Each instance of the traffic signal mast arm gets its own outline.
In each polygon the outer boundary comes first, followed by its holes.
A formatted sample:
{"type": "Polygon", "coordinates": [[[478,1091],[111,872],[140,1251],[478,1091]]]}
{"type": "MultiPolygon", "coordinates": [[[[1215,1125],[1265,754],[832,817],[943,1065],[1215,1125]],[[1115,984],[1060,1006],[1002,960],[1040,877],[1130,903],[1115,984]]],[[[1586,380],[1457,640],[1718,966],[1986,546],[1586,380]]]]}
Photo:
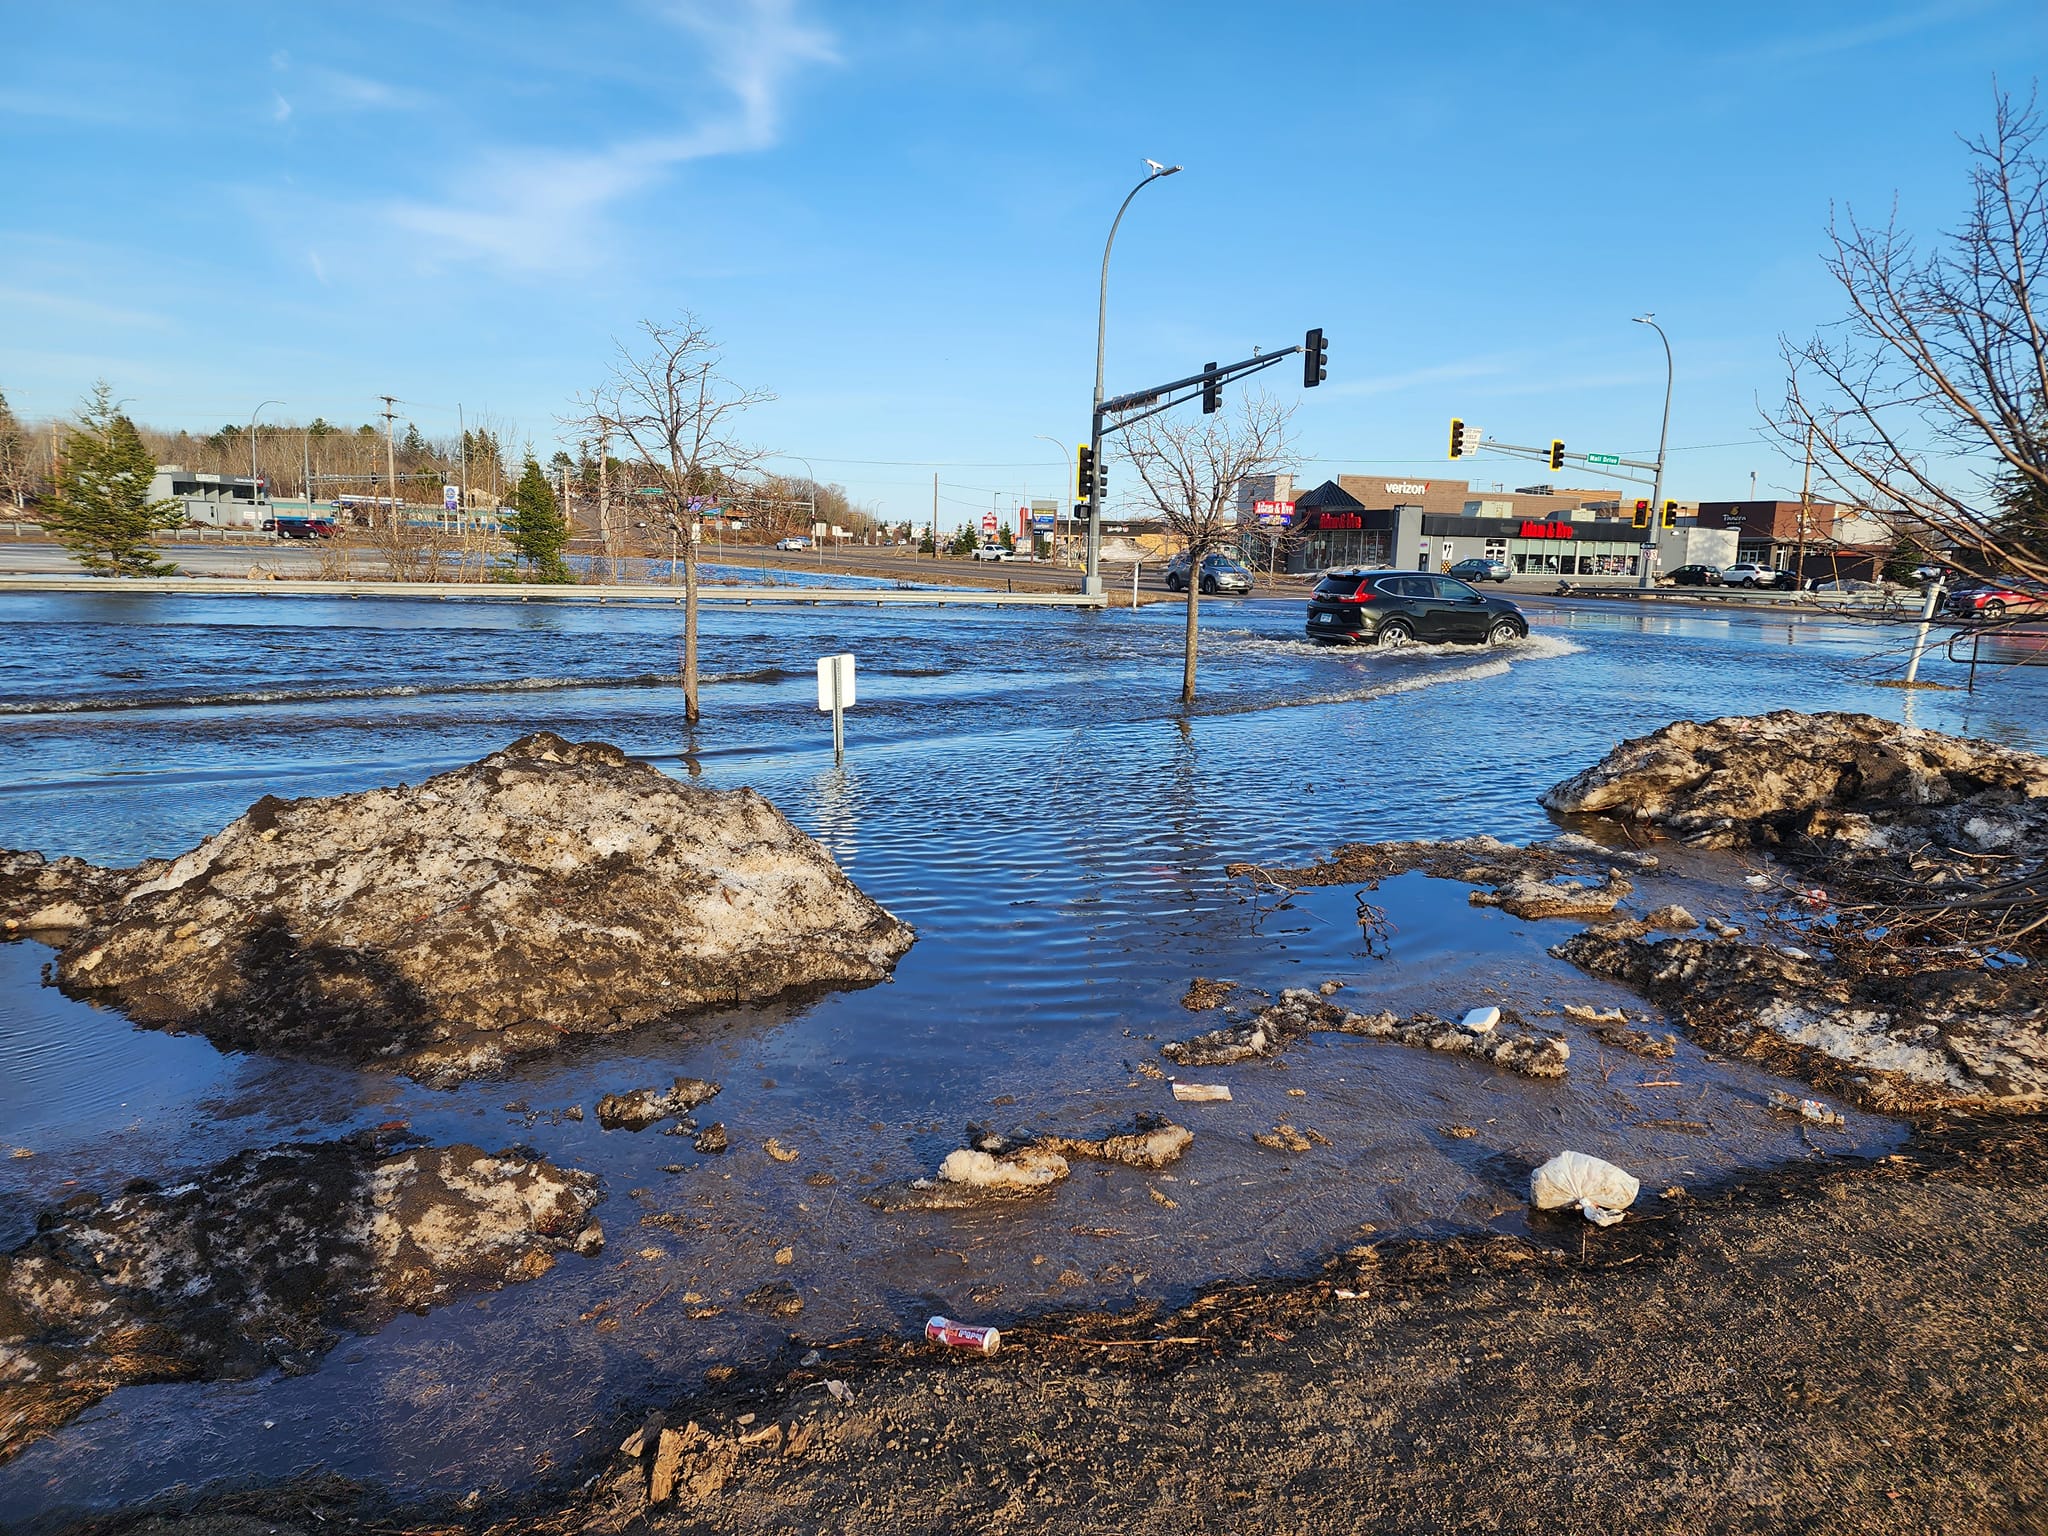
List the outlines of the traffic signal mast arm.
{"type": "MultiPolygon", "coordinates": [[[[1653,462],[1636,461],[1613,455],[1596,456],[1566,451],[1558,457],[1586,467],[1607,472],[1600,477],[1647,483],[1639,477],[1612,473],[1617,466],[1655,472],[1658,466],[1653,462]]],[[[1530,459],[1552,466],[1552,448],[1506,444],[1490,439],[1465,443],[1460,457],[1470,457],[1482,451],[1530,459]]]]}
{"type": "Polygon", "coordinates": [[[1102,416],[1149,407],[1141,412],[1113,422],[1105,420],[1101,430],[1104,435],[1179,405],[1201,398],[1205,386],[1218,387],[1233,379],[1244,377],[1304,352],[1305,346],[1295,345],[1276,352],[1257,356],[1160,385],[1105,400],[1100,408],[1102,416]]]}

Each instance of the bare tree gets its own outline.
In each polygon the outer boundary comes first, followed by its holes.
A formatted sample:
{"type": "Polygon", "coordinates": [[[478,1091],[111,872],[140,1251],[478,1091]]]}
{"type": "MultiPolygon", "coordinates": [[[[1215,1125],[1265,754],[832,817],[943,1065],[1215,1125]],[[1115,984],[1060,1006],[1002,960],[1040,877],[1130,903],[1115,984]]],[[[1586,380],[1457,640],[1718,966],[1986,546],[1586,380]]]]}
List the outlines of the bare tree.
{"type": "Polygon", "coordinates": [[[11,501],[17,510],[24,510],[32,475],[30,464],[32,448],[29,436],[8,404],[4,394],[0,392],[0,495],[11,501]]]}
{"type": "Polygon", "coordinates": [[[1234,409],[1192,419],[1164,413],[1141,420],[1124,430],[1123,450],[1137,477],[1145,504],[1159,513],[1171,535],[1181,544],[1190,562],[1186,596],[1185,651],[1181,700],[1190,704],[1195,697],[1201,564],[1206,556],[1234,543],[1240,532],[1236,519],[1236,489],[1240,479],[1279,470],[1287,454],[1292,409],[1263,394],[1251,394],[1234,409]]]}
{"type": "Polygon", "coordinates": [[[697,550],[702,506],[763,457],[763,450],[741,443],[736,435],[740,417],[750,408],[775,398],[765,390],[738,388],[719,371],[722,358],[708,327],[687,310],[674,324],[642,321],[643,345],[638,353],[621,342],[610,377],[583,402],[589,415],[630,444],[642,470],[656,480],[683,555],[685,602],[683,678],[686,721],[699,720],[697,665],[698,589],[697,550]]]}
{"type": "Polygon", "coordinates": [[[1883,227],[1865,227],[1848,211],[1830,222],[1827,267],[1848,300],[1847,317],[1803,344],[1780,342],[1789,369],[1786,402],[1773,427],[1790,447],[1812,432],[1817,472],[1846,500],[1898,515],[1901,526],[1953,546],[1957,555],[1990,569],[2048,579],[2048,548],[2026,535],[2012,508],[2048,504],[2048,290],[2035,288],[2048,261],[2048,164],[2040,150],[2045,125],[2031,94],[2023,105],[2000,93],[1990,134],[1963,140],[1970,156],[1971,205],[1961,225],[1924,254],[1900,227],[1896,207],[1883,227]]]}

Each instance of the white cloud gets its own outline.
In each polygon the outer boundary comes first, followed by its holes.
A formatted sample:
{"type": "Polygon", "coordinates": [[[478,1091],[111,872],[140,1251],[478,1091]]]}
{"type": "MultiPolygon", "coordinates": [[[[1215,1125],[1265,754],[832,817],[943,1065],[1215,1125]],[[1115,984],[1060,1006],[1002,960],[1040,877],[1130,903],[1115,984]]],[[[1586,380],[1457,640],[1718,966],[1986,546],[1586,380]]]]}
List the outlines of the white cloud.
{"type": "Polygon", "coordinates": [[[273,93],[273,103],[271,111],[271,117],[274,122],[281,124],[286,122],[291,118],[293,109],[291,103],[279,93],[273,93]]]}
{"type": "Polygon", "coordinates": [[[380,80],[333,69],[321,68],[312,72],[328,105],[344,109],[375,110],[411,109],[425,105],[427,98],[420,93],[391,85],[380,80]]]}
{"type": "Polygon", "coordinates": [[[443,202],[403,200],[384,205],[383,214],[402,231],[431,240],[439,257],[484,260],[518,272],[554,271],[588,265],[603,246],[598,226],[608,208],[682,164],[702,158],[759,151],[774,145],[779,134],[781,100],[792,76],[804,65],[837,62],[828,34],[797,19],[792,0],[739,0],[721,5],[705,0],[669,0],[660,13],[704,42],[710,73],[730,97],[730,111],[677,133],[645,136],[585,150],[532,147],[497,150],[462,176],[463,196],[443,202]]]}

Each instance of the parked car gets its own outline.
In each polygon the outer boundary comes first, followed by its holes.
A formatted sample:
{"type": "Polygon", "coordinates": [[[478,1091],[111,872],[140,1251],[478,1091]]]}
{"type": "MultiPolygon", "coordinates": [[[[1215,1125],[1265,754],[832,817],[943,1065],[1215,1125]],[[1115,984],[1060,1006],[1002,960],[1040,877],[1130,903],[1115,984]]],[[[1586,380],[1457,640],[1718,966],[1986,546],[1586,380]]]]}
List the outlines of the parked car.
{"type": "Polygon", "coordinates": [[[776,541],[774,548],[779,551],[801,551],[809,548],[809,540],[803,537],[790,536],[776,541]]]}
{"type": "Polygon", "coordinates": [[[1425,573],[1364,569],[1336,569],[1325,573],[1309,601],[1305,630],[1312,640],[1333,643],[1343,641],[1397,647],[1416,642],[1502,644],[1526,638],[1530,627],[1520,608],[1503,597],[1488,597],[1456,578],[1425,573]]]}
{"type": "Polygon", "coordinates": [[[981,544],[974,549],[972,558],[978,561],[1007,561],[1014,558],[1013,552],[994,544],[981,544]]]}
{"type": "Polygon", "coordinates": [[[1505,561],[1489,557],[1473,557],[1458,562],[1451,566],[1448,575],[1469,582],[1490,581],[1506,584],[1512,574],[1511,568],[1505,561]]]}
{"type": "Polygon", "coordinates": [[[2048,589],[2029,584],[1988,582],[1959,589],[1949,594],[1944,603],[1945,611],[1954,616],[1967,618],[1998,619],[2009,613],[2048,613],[2048,589]]]}
{"type": "Polygon", "coordinates": [[[1791,589],[1797,587],[1797,581],[1791,572],[1778,570],[1772,567],[1752,562],[1742,562],[1722,569],[1721,574],[1724,585],[1763,589],[1780,588],[1791,589]]]}
{"type": "MultiPolygon", "coordinates": [[[[1230,593],[1250,593],[1253,585],[1252,573],[1243,565],[1227,555],[1212,552],[1203,558],[1198,583],[1200,592],[1207,594],[1230,593]]],[[[1165,584],[1170,591],[1182,592],[1187,589],[1191,563],[1189,555],[1184,552],[1169,560],[1164,573],[1165,584]]]]}
{"type": "Polygon", "coordinates": [[[335,537],[336,528],[329,519],[287,515],[263,519],[263,531],[271,532],[284,539],[322,539],[335,537]]]}
{"type": "Polygon", "coordinates": [[[1707,587],[1724,585],[1721,569],[1705,564],[1687,564],[1673,569],[1665,579],[1674,585],[1707,587]]]}

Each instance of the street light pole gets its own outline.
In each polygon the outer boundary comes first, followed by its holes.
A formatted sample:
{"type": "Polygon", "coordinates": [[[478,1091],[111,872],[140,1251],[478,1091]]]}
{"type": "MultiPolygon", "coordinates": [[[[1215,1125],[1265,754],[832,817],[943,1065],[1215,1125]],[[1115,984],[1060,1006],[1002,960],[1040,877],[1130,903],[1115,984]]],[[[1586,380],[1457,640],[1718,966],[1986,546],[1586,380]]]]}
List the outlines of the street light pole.
{"type": "Polygon", "coordinates": [[[1662,493],[1673,382],[1675,372],[1668,337],[1654,319],[1654,311],[1634,318],[1634,322],[1646,324],[1656,331],[1663,344],[1667,360],[1667,386],[1654,476],[1649,535],[1644,545],[1638,587],[1647,588],[1652,585],[1651,552],[1655,546],[1655,536],[1662,524],[1662,493]]]}
{"type": "Polygon", "coordinates": [[[1061,466],[1060,477],[1055,482],[1055,499],[1054,530],[1052,542],[1053,560],[1057,563],[1061,551],[1059,529],[1058,501],[1066,498],[1065,486],[1071,484],[1070,478],[1072,467],[1066,446],[1060,440],[1044,434],[1033,434],[1036,440],[1044,441],[1056,448],[1061,466]]]}
{"type": "Polygon", "coordinates": [[[1090,514],[1086,542],[1086,555],[1083,592],[1097,596],[1103,592],[1099,561],[1103,491],[1106,474],[1102,459],[1102,445],[1107,285],[1110,257],[1120,220],[1139,191],[1156,180],[1179,172],[1183,166],[1166,167],[1147,159],[1150,172],[1123,200],[1109,232],[1102,263],[1098,310],[1098,332],[1090,442],[1092,470],[1089,498],[1090,514]]]}
{"type": "Polygon", "coordinates": [[[249,428],[251,451],[251,488],[252,510],[257,498],[258,474],[256,420],[261,410],[272,404],[285,404],[280,400],[266,400],[258,405],[251,413],[249,428]]]}

